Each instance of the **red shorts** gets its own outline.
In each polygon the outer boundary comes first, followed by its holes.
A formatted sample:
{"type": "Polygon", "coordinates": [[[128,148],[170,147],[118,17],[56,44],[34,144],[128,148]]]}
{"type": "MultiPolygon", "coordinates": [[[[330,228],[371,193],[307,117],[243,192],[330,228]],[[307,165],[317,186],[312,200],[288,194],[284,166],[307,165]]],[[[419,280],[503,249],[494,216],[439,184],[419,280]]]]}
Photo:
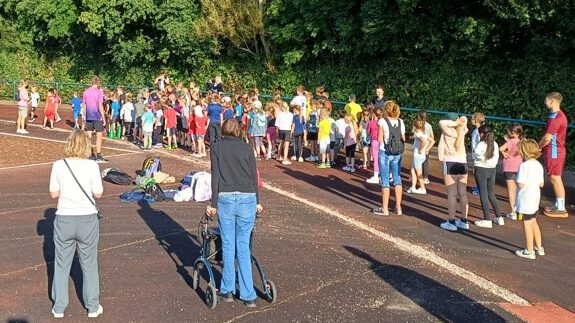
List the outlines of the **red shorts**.
{"type": "Polygon", "coordinates": [[[565,155],[561,154],[560,154],[555,158],[550,157],[552,156],[545,156],[545,160],[544,160],[547,173],[550,176],[562,176],[564,168],[565,160],[565,155]]]}
{"type": "Polygon", "coordinates": [[[54,120],[55,118],[55,111],[50,109],[51,110],[45,110],[45,117],[49,120],[54,120]]]}

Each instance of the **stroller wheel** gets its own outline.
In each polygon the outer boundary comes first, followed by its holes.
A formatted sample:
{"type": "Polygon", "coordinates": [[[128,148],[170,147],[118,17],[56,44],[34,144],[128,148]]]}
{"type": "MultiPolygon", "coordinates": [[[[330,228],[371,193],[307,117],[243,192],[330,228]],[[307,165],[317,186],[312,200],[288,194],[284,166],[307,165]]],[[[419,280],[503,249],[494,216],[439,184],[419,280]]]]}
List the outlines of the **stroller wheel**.
{"type": "Polygon", "coordinates": [[[268,280],[267,279],[265,288],[266,290],[266,296],[267,300],[271,303],[275,303],[277,299],[277,290],[275,285],[272,280],[268,280]]]}
{"type": "Polygon", "coordinates": [[[216,290],[209,285],[206,290],[205,297],[206,304],[210,309],[214,309],[217,305],[217,294],[216,290]]]}
{"type": "Polygon", "coordinates": [[[192,287],[194,290],[198,288],[199,282],[199,271],[194,266],[192,273],[192,287]]]}

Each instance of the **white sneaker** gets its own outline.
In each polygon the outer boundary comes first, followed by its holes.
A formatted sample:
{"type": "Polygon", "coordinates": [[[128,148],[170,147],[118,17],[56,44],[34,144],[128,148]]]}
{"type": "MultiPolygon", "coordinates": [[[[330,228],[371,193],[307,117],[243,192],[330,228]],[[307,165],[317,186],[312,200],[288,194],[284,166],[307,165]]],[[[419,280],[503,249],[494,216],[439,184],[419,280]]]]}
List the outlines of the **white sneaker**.
{"type": "Polygon", "coordinates": [[[22,129],[18,129],[17,128],[16,133],[21,134],[22,133],[22,129]]]}
{"type": "Polygon", "coordinates": [[[380,183],[380,179],[379,176],[374,176],[372,177],[367,179],[366,182],[372,184],[378,184],[380,183]]]}
{"type": "Polygon", "coordinates": [[[348,166],[346,166],[342,168],[343,170],[349,172],[351,168],[348,166]]]}
{"type": "Polygon", "coordinates": [[[511,220],[517,220],[517,214],[513,212],[508,214],[507,213],[506,217],[511,220]]]}
{"type": "Polygon", "coordinates": [[[102,306],[100,305],[99,304],[98,310],[95,312],[88,313],[88,318],[98,318],[103,312],[104,311],[102,306]]]}
{"type": "Polygon", "coordinates": [[[29,132],[27,130],[23,129],[21,129],[21,133],[24,134],[29,134],[29,132]]]}
{"type": "Polygon", "coordinates": [[[53,317],[57,319],[64,318],[65,314],[64,316],[64,313],[56,313],[52,307],[51,313],[53,314],[53,317]]]}
{"type": "Polygon", "coordinates": [[[428,178],[427,178],[425,179],[424,180],[424,184],[427,184],[425,185],[430,184],[430,182],[428,178]]]}
{"type": "Polygon", "coordinates": [[[408,194],[412,194],[417,190],[413,188],[411,186],[407,191],[406,193],[408,194]]]}
{"type": "Polygon", "coordinates": [[[534,260],[536,259],[536,255],[535,252],[533,252],[529,253],[526,249],[522,250],[518,250],[516,251],[516,255],[523,258],[534,260]]]}
{"type": "Polygon", "coordinates": [[[350,167],[349,172],[354,173],[355,173],[356,169],[354,167],[350,167]]]}
{"type": "Polygon", "coordinates": [[[63,120],[59,117],[55,120],[55,122],[59,122],[63,120]]]}
{"type": "Polygon", "coordinates": [[[476,226],[484,228],[492,228],[492,221],[490,220],[479,220],[474,222],[476,226]]]}
{"type": "Polygon", "coordinates": [[[454,225],[448,221],[441,223],[440,227],[443,229],[454,232],[455,231],[457,231],[457,227],[458,226],[454,225]]]}
{"type": "Polygon", "coordinates": [[[455,225],[459,228],[467,230],[470,228],[469,223],[467,222],[468,221],[464,222],[460,219],[457,219],[455,225]]]}
{"type": "Polygon", "coordinates": [[[305,161],[312,162],[316,161],[315,158],[315,156],[311,155],[313,156],[310,156],[306,158],[305,157],[305,161]]]}
{"type": "Polygon", "coordinates": [[[496,217],[493,221],[493,223],[498,224],[496,225],[504,226],[505,224],[504,218],[502,217],[496,217]]]}
{"type": "Polygon", "coordinates": [[[297,157],[296,156],[292,156],[291,159],[292,161],[296,161],[297,159],[297,157]]]}
{"type": "Polygon", "coordinates": [[[298,159],[298,163],[299,162],[301,163],[305,161],[304,160],[302,157],[299,157],[298,159]]]}
{"type": "Polygon", "coordinates": [[[534,248],[534,251],[537,256],[543,256],[545,255],[545,251],[543,247],[539,248],[538,250],[538,248],[534,248]]]}
{"type": "Polygon", "coordinates": [[[417,190],[413,191],[414,194],[425,195],[427,194],[426,189],[422,188],[418,188],[420,189],[415,189],[417,190]]]}

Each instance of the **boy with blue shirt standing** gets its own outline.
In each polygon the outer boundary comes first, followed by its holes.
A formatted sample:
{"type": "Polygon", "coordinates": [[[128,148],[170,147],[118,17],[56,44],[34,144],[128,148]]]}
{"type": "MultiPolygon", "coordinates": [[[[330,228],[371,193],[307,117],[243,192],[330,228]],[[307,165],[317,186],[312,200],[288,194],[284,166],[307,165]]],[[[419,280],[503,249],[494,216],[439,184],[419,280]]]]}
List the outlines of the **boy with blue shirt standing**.
{"type": "Polygon", "coordinates": [[[74,91],[73,96],[71,102],[73,109],[73,116],[75,124],[73,128],[78,129],[80,128],[79,123],[79,118],[82,114],[82,99],[80,99],[78,93],[74,91]]]}

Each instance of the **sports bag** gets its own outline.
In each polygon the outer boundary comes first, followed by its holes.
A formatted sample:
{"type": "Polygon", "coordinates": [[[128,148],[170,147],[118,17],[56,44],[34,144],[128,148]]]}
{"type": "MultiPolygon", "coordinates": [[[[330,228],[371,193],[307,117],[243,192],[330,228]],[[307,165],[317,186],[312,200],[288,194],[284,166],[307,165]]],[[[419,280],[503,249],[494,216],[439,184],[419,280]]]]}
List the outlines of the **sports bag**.
{"type": "Polygon", "coordinates": [[[196,202],[202,202],[211,200],[211,196],[212,192],[211,183],[212,178],[210,173],[201,171],[193,174],[191,183],[190,187],[191,187],[193,191],[193,195],[192,199],[196,202]]]}
{"type": "Polygon", "coordinates": [[[116,168],[108,168],[103,171],[103,180],[114,184],[128,186],[126,185],[131,185],[133,181],[132,177],[126,173],[116,168]]]}
{"type": "Polygon", "coordinates": [[[405,148],[403,137],[401,131],[401,120],[398,120],[397,126],[393,126],[388,118],[384,118],[384,119],[388,126],[390,136],[387,143],[384,144],[384,148],[387,153],[393,155],[398,155],[403,153],[405,148]]]}
{"type": "Polygon", "coordinates": [[[148,199],[153,198],[155,202],[159,202],[165,200],[165,195],[162,189],[157,183],[153,182],[154,183],[150,182],[146,187],[145,192],[145,198],[148,199]]]}
{"type": "Polygon", "coordinates": [[[141,175],[148,177],[152,177],[153,173],[158,172],[162,170],[161,162],[159,157],[149,157],[144,160],[142,168],[141,175]]]}

